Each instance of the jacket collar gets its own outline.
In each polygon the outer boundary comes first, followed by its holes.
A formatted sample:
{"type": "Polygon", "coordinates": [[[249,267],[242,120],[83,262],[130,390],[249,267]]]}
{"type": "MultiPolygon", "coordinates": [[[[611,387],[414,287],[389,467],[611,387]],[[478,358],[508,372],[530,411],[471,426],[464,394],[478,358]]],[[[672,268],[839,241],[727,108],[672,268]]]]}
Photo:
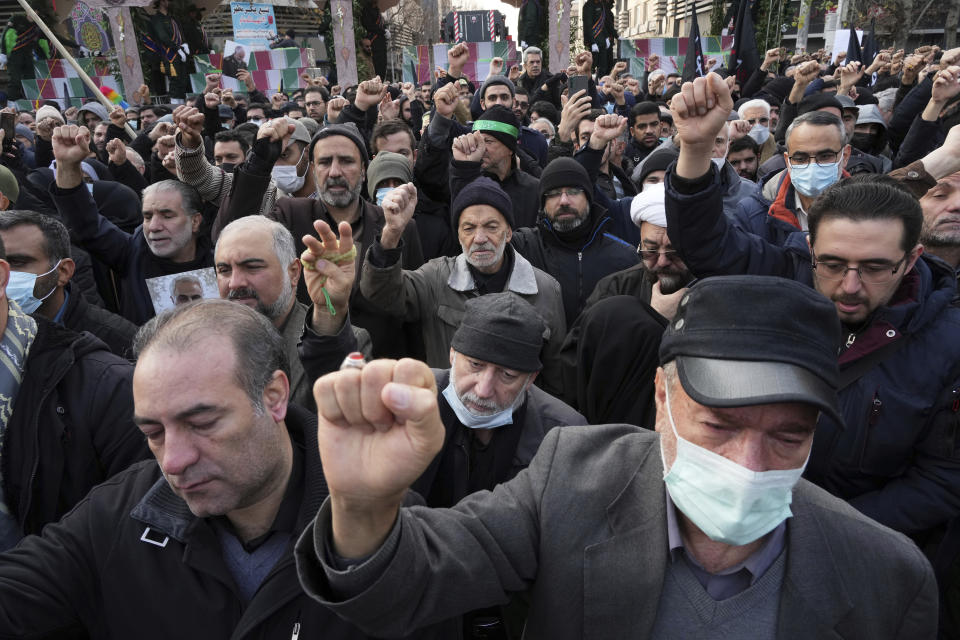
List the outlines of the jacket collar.
{"type": "MultiPolygon", "coordinates": [[[[637,638],[649,638],[655,621],[668,560],[666,505],[658,438],[648,438],[646,445],[638,445],[636,468],[623,488],[606,509],[611,537],[586,548],[584,556],[584,638],[592,637],[590,629],[609,630],[609,620],[617,620],[618,628],[635,630],[637,638]],[[636,593],[644,593],[644,598],[637,600],[636,593]]],[[[794,516],[787,521],[787,567],[780,598],[777,638],[841,638],[836,629],[853,606],[844,579],[831,554],[831,543],[824,531],[820,518],[823,513],[811,504],[812,493],[818,491],[805,481],[801,481],[794,490],[794,516]],[[810,633],[812,624],[817,632],[810,633]]]]}
{"type": "MultiPolygon", "coordinates": [[[[293,442],[304,447],[304,473],[306,485],[303,500],[297,517],[297,531],[302,530],[315,515],[328,493],[320,462],[316,437],[316,417],[294,404],[289,404],[285,422],[293,442]]],[[[142,522],[159,534],[170,537],[181,543],[186,543],[195,524],[201,520],[191,512],[186,502],[174,493],[162,474],[129,514],[132,518],[142,522]]],[[[294,539],[297,532],[293,532],[294,539]]]]}
{"type": "MultiPolygon", "coordinates": [[[[508,244],[506,250],[513,252],[514,263],[506,287],[509,290],[522,295],[535,295],[538,291],[534,270],[531,264],[508,244]]],[[[469,292],[477,289],[464,254],[460,253],[456,258],[447,282],[448,286],[452,289],[459,292],[469,292]]]]}

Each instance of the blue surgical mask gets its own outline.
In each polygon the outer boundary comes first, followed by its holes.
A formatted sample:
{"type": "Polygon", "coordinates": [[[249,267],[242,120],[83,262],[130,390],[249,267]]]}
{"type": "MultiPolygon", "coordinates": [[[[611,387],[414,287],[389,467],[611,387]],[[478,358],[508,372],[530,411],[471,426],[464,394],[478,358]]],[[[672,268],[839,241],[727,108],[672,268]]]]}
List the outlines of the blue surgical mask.
{"type": "Polygon", "coordinates": [[[604,104],[605,111],[606,109],[607,114],[613,114],[616,105],[612,102],[608,102],[604,104]]]}
{"type": "Polygon", "coordinates": [[[830,186],[838,181],[840,176],[840,160],[834,163],[825,166],[821,166],[811,160],[808,165],[801,167],[789,167],[792,186],[801,194],[808,197],[817,197],[830,186]]]}
{"type": "Polygon", "coordinates": [[[382,203],[385,197],[394,188],[388,187],[381,187],[376,190],[375,195],[376,203],[378,206],[382,206],[382,203]]]}
{"type": "Polygon", "coordinates": [[[61,260],[49,271],[39,275],[27,272],[11,271],[6,290],[7,297],[15,302],[26,314],[31,314],[37,310],[43,301],[50,297],[56,289],[56,285],[45,295],[39,299],[34,296],[34,290],[37,279],[53,272],[60,266],[61,260]]]}
{"type": "Polygon", "coordinates": [[[735,546],[741,546],[759,539],[791,516],[792,489],[800,479],[806,465],[796,469],[755,472],[709,450],[681,438],[678,434],[671,410],[669,389],[671,384],[668,380],[665,384],[665,401],[669,423],[676,439],[676,457],[668,472],[661,444],[661,456],[664,460],[664,481],[674,505],[712,540],[735,546]]]}
{"type": "Polygon", "coordinates": [[[460,399],[451,380],[442,393],[459,420],[465,426],[472,429],[489,429],[512,424],[513,407],[491,415],[479,416],[470,412],[460,399]]]}

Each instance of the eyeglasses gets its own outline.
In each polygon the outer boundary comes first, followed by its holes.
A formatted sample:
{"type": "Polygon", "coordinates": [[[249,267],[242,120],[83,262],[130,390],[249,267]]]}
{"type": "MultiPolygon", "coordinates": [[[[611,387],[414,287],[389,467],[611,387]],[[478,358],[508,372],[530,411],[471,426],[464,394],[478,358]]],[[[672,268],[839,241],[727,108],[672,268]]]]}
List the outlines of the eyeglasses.
{"type": "Polygon", "coordinates": [[[578,187],[570,187],[566,188],[553,189],[545,192],[544,199],[553,199],[558,198],[565,194],[568,198],[572,198],[583,195],[585,193],[583,189],[578,187]]]}
{"type": "Polygon", "coordinates": [[[521,109],[527,109],[529,106],[529,102],[522,102],[516,99],[515,104],[516,106],[521,109]]]}
{"type": "Polygon", "coordinates": [[[814,260],[812,267],[818,277],[828,281],[839,281],[843,279],[848,271],[852,270],[856,272],[861,282],[869,284],[884,284],[892,280],[897,272],[904,263],[908,254],[894,264],[886,263],[869,263],[852,267],[843,262],[831,260],[814,260]]]}
{"type": "Polygon", "coordinates": [[[638,246],[637,253],[643,260],[657,260],[661,255],[670,261],[676,258],[676,250],[668,249],[670,250],[657,250],[643,249],[638,246]]]}
{"type": "Polygon", "coordinates": [[[825,151],[819,152],[812,157],[807,154],[799,153],[789,157],[790,166],[798,168],[808,166],[812,159],[821,167],[829,166],[836,162],[842,150],[836,151],[825,151]]]}

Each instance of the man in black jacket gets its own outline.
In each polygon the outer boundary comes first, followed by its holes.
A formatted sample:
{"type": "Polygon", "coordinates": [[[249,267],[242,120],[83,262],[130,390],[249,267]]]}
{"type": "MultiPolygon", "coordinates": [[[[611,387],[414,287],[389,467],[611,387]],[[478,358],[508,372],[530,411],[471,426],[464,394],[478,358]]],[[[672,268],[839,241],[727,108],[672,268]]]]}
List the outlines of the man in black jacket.
{"type": "Polygon", "coordinates": [[[554,276],[560,283],[567,325],[571,325],[582,310],[595,285],[602,277],[638,264],[638,259],[634,248],[624,241],[606,231],[610,224],[610,219],[605,209],[593,202],[593,186],[585,169],[572,158],[558,158],[550,163],[540,178],[539,193],[541,213],[536,227],[515,230],[511,243],[515,249],[535,266],[554,276]]]}
{"type": "Polygon", "coordinates": [[[77,334],[39,317],[30,317],[12,300],[14,291],[34,282],[31,274],[12,274],[0,241],[0,282],[6,283],[0,290],[0,350],[4,355],[0,369],[0,456],[3,462],[0,495],[0,550],[10,549],[25,534],[38,533],[45,524],[56,520],[81,500],[90,488],[149,455],[133,424],[131,386],[133,366],[107,351],[102,342],[87,334],[77,334]]]}
{"type": "Polygon", "coordinates": [[[13,210],[0,213],[0,235],[7,252],[6,258],[13,271],[33,274],[33,285],[19,288],[16,293],[8,290],[8,296],[14,299],[23,310],[64,326],[78,333],[87,331],[103,341],[115,355],[127,357],[137,330],[137,326],[124,318],[87,302],[79,291],[72,288],[71,282],[76,266],[72,258],[68,232],[63,223],[52,217],[26,210],[13,210]]]}
{"type": "Polygon", "coordinates": [[[0,557],[0,638],[46,637],[80,631],[103,637],[171,638],[181,636],[216,638],[266,638],[317,637],[359,640],[365,636],[304,594],[299,584],[292,552],[298,536],[327,495],[316,439],[316,418],[289,401],[286,352],[282,337],[262,314],[230,301],[206,300],[162,314],[146,326],[137,343],[139,359],[133,382],[139,441],[144,437],[156,458],[136,465],[97,488],[63,520],[24,541],[16,551],[0,557]],[[158,605],[179,615],[156,616],[158,605]]]}
{"type": "Polygon", "coordinates": [[[56,128],[53,135],[53,148],[58,168],[55,185],[49,188],[62,219],[90,253],[119,274],[121,297],[120,303],[122,315],[135,324],[141,324],[156,314],[146,283],[147,279],[213,266],[213,252],[207,237],[198,233],[202,219],[200,197],[192,187],[174,180],[153,183],[144,191],[142,206],[143,224],[131,234],[120,229],[103,216],[83,184],[80,164],[89,150],[89,132],[86,128],[69,125],[56,128]]]}

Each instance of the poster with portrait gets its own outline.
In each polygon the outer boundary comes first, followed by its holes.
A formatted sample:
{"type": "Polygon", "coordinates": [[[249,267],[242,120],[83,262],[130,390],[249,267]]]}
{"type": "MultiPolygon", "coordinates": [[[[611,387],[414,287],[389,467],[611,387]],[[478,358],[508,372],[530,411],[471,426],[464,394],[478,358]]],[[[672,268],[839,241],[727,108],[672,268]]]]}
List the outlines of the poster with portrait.
{"type": "Polygon", "coordinates": [[[210,267],[147,279],[146,284],[151,297],[155,313],[159,314],[164,311],[172,309],[176,306],[200,299],[220,298],[214,269],[210,267]]]}

